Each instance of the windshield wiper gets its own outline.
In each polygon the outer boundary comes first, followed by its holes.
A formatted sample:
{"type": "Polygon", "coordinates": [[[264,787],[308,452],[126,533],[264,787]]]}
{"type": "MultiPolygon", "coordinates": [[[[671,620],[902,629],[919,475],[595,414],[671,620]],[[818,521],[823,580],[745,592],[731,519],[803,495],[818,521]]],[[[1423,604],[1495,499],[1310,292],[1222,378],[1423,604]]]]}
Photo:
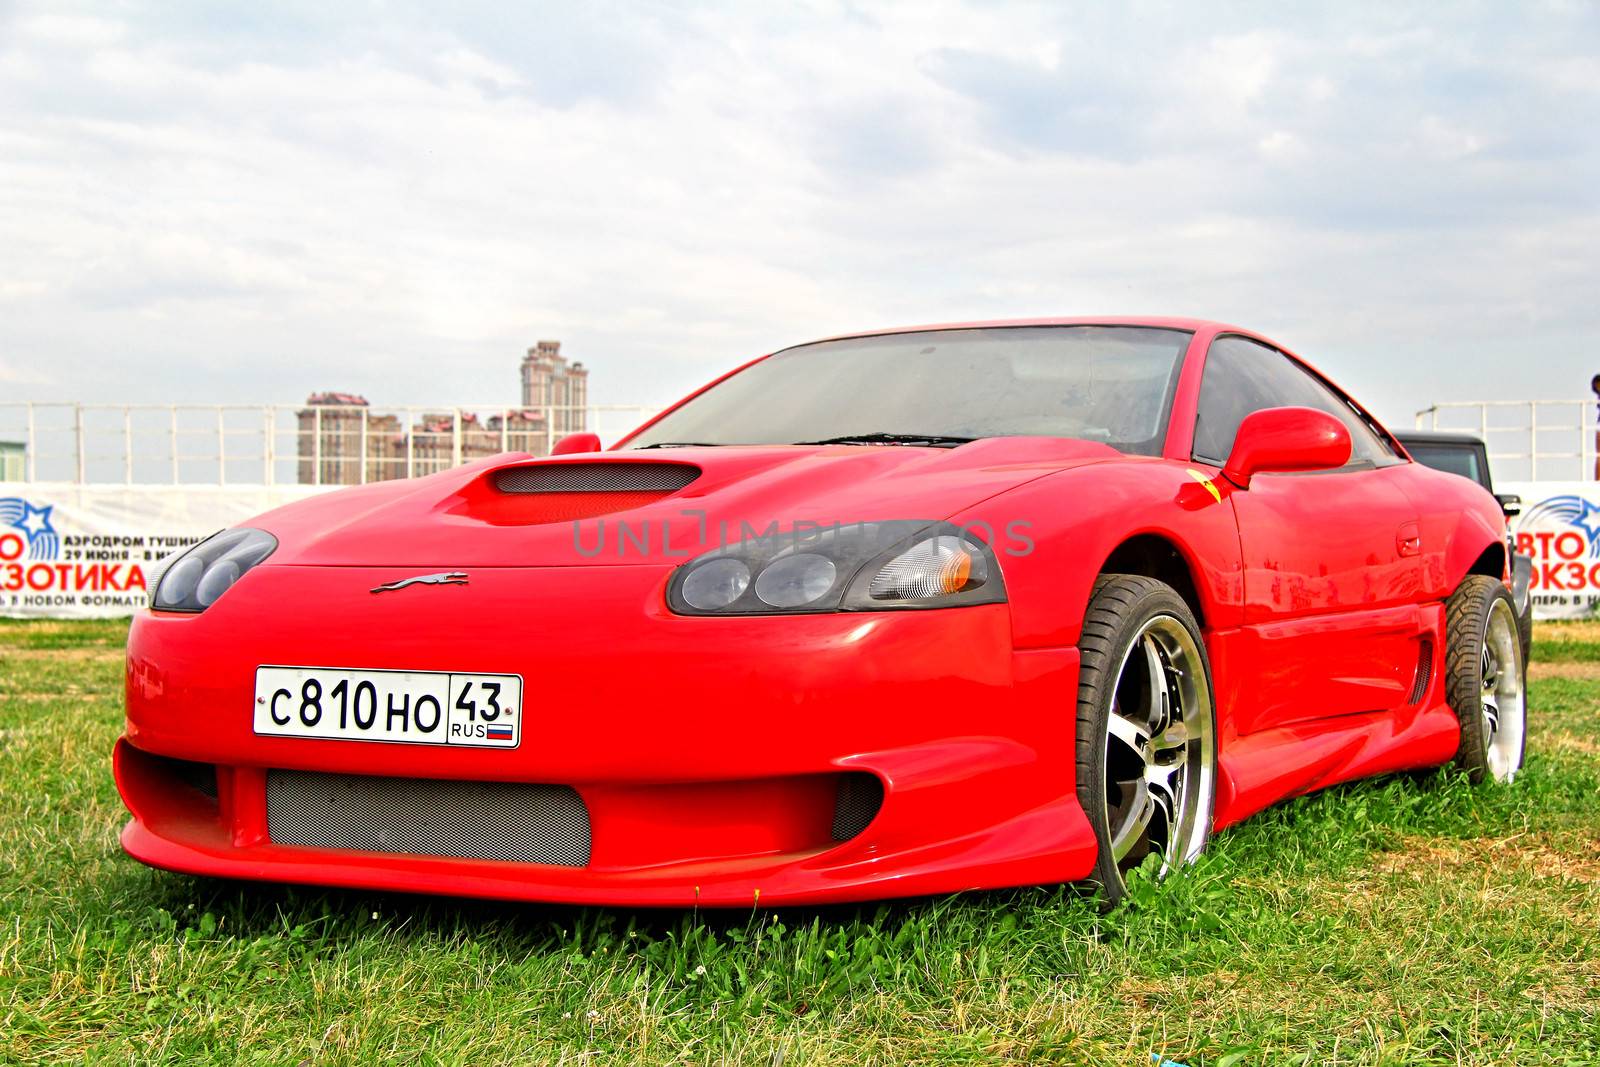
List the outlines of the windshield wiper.
{"type": "Polygon", "coordinates": [[[665,441],[638,446],[637,450],[661,448],[696,447],[723,447],[717,443],[665,441]]]}
{"type": "Polygon", "coordinates": [[[874,444],[925,445],[939,447],[953,447],[972,442],[978,438],[952,435],[880,432],[850,434],[817,440],[796,442],[801,445],[874,444]]]}

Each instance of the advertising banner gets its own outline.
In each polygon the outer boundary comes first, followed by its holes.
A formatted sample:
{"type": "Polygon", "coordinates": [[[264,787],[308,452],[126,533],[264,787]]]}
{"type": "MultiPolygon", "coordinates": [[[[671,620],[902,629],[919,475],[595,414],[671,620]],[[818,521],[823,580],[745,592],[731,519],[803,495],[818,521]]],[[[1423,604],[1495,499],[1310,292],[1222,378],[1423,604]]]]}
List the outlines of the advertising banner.
{"type": "Polygon", "coordinates": [[[0,483],[0,615],[12,617],[75,618],[126,616],[147,604],[150,576],[162,559],[225,527],[235,525],[269,509],[326,489],[314,487],[107,486],[37,483],[0,483]]]}
{"type": "MultiPolygon", "coordinates": [[[[0,482],[0,615],[15,617],[76,618],[126,616],[146,604],[150,577],[162,559],[227,526],[236,525],[264,511],[327,489],[307,486],[119,486],[0,482]]],[[[1532,595],[1537,619],[1587,618],[1600,611],[1600,482],[1525,482],[1497,485],[1497,490],[1521,495],[1524,511],[1512,524],[1519,550],[1534,557],[1532,595]]]]}
{"type": "Polygon", "coordinates": [[[1600,602],[1600,483],[1592,482],[1528,482],[1497,484],[1497,492],[1519,494],[1523,501],[1523,512],[1511,522],[1518,550],[1533,556],[1532,597],[1536,619],[1565,619],[1593,617],[1600,602]]]}

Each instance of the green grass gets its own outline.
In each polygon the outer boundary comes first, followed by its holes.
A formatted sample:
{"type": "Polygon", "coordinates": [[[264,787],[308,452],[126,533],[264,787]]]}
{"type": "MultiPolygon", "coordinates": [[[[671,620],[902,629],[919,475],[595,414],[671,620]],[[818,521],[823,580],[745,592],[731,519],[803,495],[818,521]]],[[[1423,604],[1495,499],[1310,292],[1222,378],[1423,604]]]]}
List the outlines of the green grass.
{"type": "Polygon", "coordinates": [[[1600,622],[1577,622],[1542,626],[1536,629],[1535,644],[1529,660],[1544,662],[1600,662],[1600,622]]]}
{"type": "Polygon", "coordinates": [[[765,1064],[1040,1062],[1149,1065],[1153,1050],[1186,1064],[1595,1064],[1600,1041],[1600,671],[1591,667],[1600,633],[1542,628],[1539,647],[1584,648],[1535,679],[1529,765],[1514,787],[1475,789],[1448,772],[1356,784],[1282,805],[1219,837],[1200,864],[1105,916],[1080,892],[1052,887],[856,908],[724,915],[506,906],[396,895],[243,885],[154,872],[123,857],[115,842],[124,815],[109,776],[108,751],[120,728],[121,624],[1,624],[0,629],[0,1059],[17,1062],[536,1063],[726,1062],[765,1064]]]}

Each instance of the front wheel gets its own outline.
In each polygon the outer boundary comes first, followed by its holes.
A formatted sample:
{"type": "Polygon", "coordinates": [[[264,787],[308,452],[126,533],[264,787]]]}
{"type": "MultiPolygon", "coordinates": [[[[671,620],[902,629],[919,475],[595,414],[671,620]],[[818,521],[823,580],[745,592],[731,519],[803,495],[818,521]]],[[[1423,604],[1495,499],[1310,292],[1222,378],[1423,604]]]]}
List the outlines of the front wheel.
{"type": "Polygon", "coordinates": [[[1125,895],[1127,873],[1153,855],[1159,857],[1160,875],[1197,857],[1209,838],[1215,794],[1216,735],[1210,672],[1196,620],[1184,600],[1170,587],[1149,577],[1109,574],[1097,580],[1083,627],[1076,729],[1077,791],[1098,840],[1098,858],[1093,878],[1111,903],[1125,895]]]}
{"type": "Polygon", "coordinates": [[[1514,601],[1502,581],[1480,575],[1468,575],[1447,602],[1447,698],[1460,723],[1460,742],[1455,762],[1466,771],[1473,782],[1488,780],[1510,782],[1521,768],[1525,753],[1526,718],[1525,671],[1514,601]]]}

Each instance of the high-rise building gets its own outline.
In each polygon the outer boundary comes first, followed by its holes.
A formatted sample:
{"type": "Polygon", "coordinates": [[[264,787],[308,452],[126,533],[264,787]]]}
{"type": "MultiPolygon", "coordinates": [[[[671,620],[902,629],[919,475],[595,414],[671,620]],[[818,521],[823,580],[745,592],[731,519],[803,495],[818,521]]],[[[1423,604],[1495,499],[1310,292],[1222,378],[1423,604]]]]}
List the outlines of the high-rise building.
{"type": "Polygon", "coordinates": [[[514,429],[515,423],[507,424],[502,431],[503,416],[493,416],[486,422],[470,411],[420,414],[409,431],[409,443],[403,438],[400,447],[403,460],[408,443],[410,451],[409,464],[413,476],[433,474],[457,465],[508,451],[543,451],[543,436],[534,437],[514,429]]]}
{"type": "Polygon", "coordinates": [[[522,405],[525,409],[551,408],[552,430],[557,436],[584,431],[586,427],[587,383],[588,371],[580,361],[569,362],[560,353],[560,341],[542,340],[528,350],[521,363],[522,405]]]}
{"type": "Polygon", "coordinates": [[[503,410],[486,418],[462,410],[423,414],[407,427],[397,415],[375,415],[364,397],[350,393],[326,392],[312,394],[298,414],[298,479],[302,484],[347,485],[435,473],[457,464],[502,452],[524,452],[544,456],[561,436],[586,430],[587,370],[580,361],[569,363],[560,353],[560,341],[540,341],[521,359],[522,408],[503,410]]]}
{"type": "Polygon", "coordinates": [[[336,391],[311,394],[307,399],[308,407],[297,412],[298,436],[298,480],[302,483],[333,484],[357,484],[365,480],[362,469],[363,459],[370,447],[370,436],[376,428],[370,424],[368,400],[358,395],[336,391]]]}
{"type": "Polygon", "coordinates": [[[546,412],[541,409],[510,410],[512,411],[490,416],[486,423],[487,428],[503,446],[499,451],[526,452],[535,455],[546,455],[553,445],[556,436],[553,431],[547,431],[546,412]]]}
{"type": "Polygon", "coordinates": [[[309,395],[306,408],[297,412],[298,481],[303,484],[351,485],[406,476],[403,434],[400,419],[394,415],[373,415],[365,397],[348,393],[326,392],[309,395]]]}

